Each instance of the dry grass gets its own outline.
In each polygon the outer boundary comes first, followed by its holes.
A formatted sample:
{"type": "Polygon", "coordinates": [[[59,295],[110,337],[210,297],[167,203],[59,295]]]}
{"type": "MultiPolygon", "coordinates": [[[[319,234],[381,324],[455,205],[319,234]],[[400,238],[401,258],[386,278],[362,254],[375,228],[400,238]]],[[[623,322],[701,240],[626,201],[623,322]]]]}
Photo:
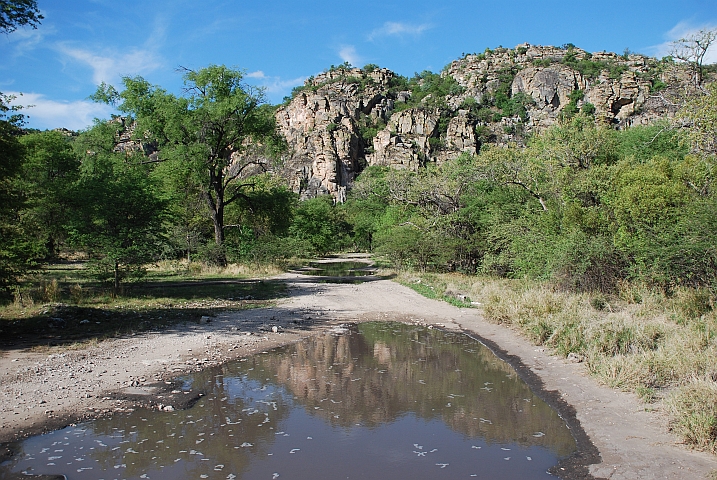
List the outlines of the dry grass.
{"type": "Polygon", "coordinates": [[[194,278],[213,278],[228,277],[245,278],[250,277],[263,278],[280,274],[285,271],[282,267],[274,264],[230,264],[225,267],[198,262],[193,262],[189,263],[185,260],[166,260],[147,267],[148,273],[153,277],[160,277],[166,275],[179,275],[190,276],[194,278]]]}
{"type": "Polygon", "coordinates": [[[665,403],[671,415],[671,428],[677,433],[689,444],[717,454],[717,385],[713,379],[693,379],[692,381],[675,389],[665,403]]]}
{"type": "Polygon", "coordinates": [[[418,282],[433,291],[468,296],[475,306],[482,308],[487,320],[516,327],[535,344],[550,348],[554,354],[564,357],[573,352],[584,360],[589,372],[601,382],[614,388],[635,392],[645,400],[671,413],[673,429],[691,446],[717,453],[717,312],[714,308],[714,294],[706,290],[679,289],[669,295],[634,284],[622,284],[618,295],[608,297],[602,294],[568,293],[548,284],[519,280],[509,280],[446,274],[399,273],[398,280],[408,285],[418,282]]]}
{"type": "Polygon", "coordinates": [[[90,342],[131,333],[164,329],[181,322],[198,321],[202,316],[213,315],[221,311],[263,307],[286,293],[283,283],[262,278],[281,272],[275,267],[232,266],[220,268],[196,264],[198,274],[187,273],[188,267],[178,262],[167,262],[152,267],[142,283],[127,283],[117,295],[107,286],[91,281],[80,266],[63,264],[50,266],[14,290],[14,301],[0,305],[0,330],[5,344],[20,345],[59,345],[63,348],[83,348],[90,342]]]}

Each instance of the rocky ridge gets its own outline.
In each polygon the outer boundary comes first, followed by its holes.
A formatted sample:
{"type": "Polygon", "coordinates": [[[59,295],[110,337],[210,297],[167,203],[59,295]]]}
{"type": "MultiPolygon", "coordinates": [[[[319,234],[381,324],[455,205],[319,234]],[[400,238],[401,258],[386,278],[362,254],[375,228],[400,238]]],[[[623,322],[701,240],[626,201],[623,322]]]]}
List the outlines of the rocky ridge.
{"type": "Polygon", "coordinates": [[[465,153],[475,154],[483,143],[523,143],[527,135],[554,125],[562,118],[581,111],[594,115],[596,120],[620,128],[645,124],[675,115],[677,108],[655,92],[679,88],[689,82],[689,75],[680,65],[637,54],[590,53],[573,46],[557,47],[522,44],[513,49],[501,48],[468,55],[447,65],[440,77],[457,85],[453,92],[439,99],[432,93],[417,101],[411,88],[421,85],[424,80],[410,81],[386,69],[370,66],[363,69],[340,66],[308,79],[303,87],[296,89],[292,99],[276,111],[277,126],[289,145],[289,156],[282,172],[295,192],[306,198],[327,194],[342,202],[354,178],[365,166],[378,165],[414,170],[429,163],[441,163],[465,153]]]}

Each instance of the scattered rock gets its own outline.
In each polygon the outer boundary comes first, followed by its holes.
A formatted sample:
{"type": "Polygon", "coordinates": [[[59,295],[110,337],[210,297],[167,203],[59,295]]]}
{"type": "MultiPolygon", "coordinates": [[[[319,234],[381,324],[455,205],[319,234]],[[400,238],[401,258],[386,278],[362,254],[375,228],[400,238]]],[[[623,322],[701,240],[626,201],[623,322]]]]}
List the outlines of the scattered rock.
{"type": "Polygon", "coordinates": [[[584,357],[583,356],[573,352],[572,352],[568,354],[567,359],[569,361],[573,363],[580,363],[584,361],[584,357]]]}
{"type": "Polygon", "coordinates": [[[48,326],[51,328],[63,328],[65,327],[67,323],[64,319],[57,317],[50,317],[48,320],[48,326]]]}

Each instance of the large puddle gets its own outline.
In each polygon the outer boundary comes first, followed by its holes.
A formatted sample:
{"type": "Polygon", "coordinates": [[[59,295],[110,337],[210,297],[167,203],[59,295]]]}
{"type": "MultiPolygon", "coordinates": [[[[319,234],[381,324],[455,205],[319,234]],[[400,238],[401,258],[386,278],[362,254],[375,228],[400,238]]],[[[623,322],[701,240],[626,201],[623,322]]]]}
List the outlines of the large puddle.
{"type": "Polygon", "coordinates": [[[308,266],[297,271],[305,275],[328,277],[360,277],[374,275],[375,269],[371,268],[371,264],[365,262],[355,261],[349,261],[343,260],[341,261],[320,261],[310,262],[308,266]]]}
{"type": "Polygon", "coordinates": [[[519,479],[549,478],[548,469],[576,450],[576,444],[564,421],[520,380],[514,370],[478,342],[462,334],[397,323],[365,323],[336,329],[330,333],[182,378],[185,388],[206,393],[196,405],[185,411],[163,412],[141,411],[100,419],[28,439],[16,446],[17,455],[0,466],[0,478],[12,472],[30,474],[64,474],[69,479],[169,479],[202,478],[225,479],[430,479],[447,478],[519,479]]]}

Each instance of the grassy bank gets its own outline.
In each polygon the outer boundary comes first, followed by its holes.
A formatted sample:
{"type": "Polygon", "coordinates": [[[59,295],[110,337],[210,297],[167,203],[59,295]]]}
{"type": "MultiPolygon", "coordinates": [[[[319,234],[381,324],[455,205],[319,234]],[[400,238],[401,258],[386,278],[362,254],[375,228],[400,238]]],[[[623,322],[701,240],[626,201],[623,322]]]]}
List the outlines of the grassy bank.
{"type": "Polygon", "coordinates": [[[198,263],[164,262],[150,268],[143,280],[123,285],[120,293],[115,295],[110,286],[95,282],[86,272],[82,263],[68,263],[51,265],[32,276],[28,276],[15,292],[12,300],[0,306],[0,343],[6,347],[17,346],[47,346],[79,344],[100,341],[105,338],[152,330],[161,330],[183,322],[199,322],[202,316],[213,316],[222,311],[239,310],[266,306],[273,300],[285,294],[284,284],[265,278],[280,273],[279,269],[270,266],[256,267],[233,265],[223,268],[198,263]]]}
{"type": "Polygon", "coordinates": [[[566,293],[547,284],[522,280],[512,280],[472,277],[450,274],[401,273],[397,279],[402,283],[433,298],[444,298],[481,308],[489,321],[509,325],[519,330],[535,344],[547,347],[556,355],[584,362],[589,372],[602,383],[611,387],[634,392],[653,408],[664,410],[670,415],[670,426],[688,445],[717,454],[717,313],[714,308],[714,295],[706,290],[678,289],[670,294],[624,283],[616,295],[566,293]]]}

